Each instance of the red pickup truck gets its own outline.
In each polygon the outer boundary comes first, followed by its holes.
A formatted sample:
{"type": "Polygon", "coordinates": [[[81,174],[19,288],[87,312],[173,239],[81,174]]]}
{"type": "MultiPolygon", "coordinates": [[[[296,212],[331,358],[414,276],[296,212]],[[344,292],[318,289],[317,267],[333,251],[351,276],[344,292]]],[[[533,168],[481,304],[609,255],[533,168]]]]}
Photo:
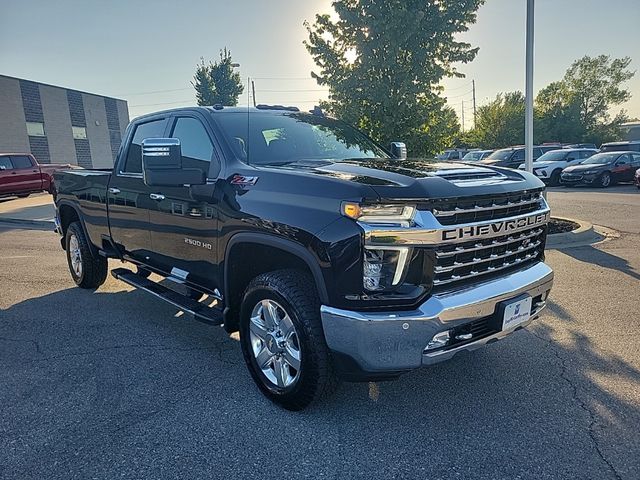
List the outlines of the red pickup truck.
{"type": "Polygon", "coordinates": [[[0,153],[0,197],[16,195],[20,197],[25,197],[32,193],[43,191],[53,193],[54,189],[53,178],[53,172],[76,167],[69,164],[61,164],[41,165],[37,161],[31,154],[21,153],[0,153]]]}

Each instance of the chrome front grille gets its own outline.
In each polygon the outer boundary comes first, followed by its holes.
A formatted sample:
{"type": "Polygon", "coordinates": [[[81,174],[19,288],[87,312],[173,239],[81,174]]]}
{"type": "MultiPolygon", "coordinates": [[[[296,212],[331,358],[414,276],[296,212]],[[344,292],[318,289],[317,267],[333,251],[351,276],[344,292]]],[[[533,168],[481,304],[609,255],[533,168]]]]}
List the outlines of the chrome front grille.
{"type": "Polygon", "coordinates": [[[537,261],[543,253],[546,231],[546,227],[536,227],[513,234],[510,234],[489,239],[477,240],[438,247],[435,252],[434,287],[477,278],[495,272],[533,261],[537,261]]]}
{"type": "Polygon", "coordinates": [[[452,225],[475,222],[495,220],[533,212],[541,209],[542,195],[542,190],[524,191],[507,195],[478,196],[469,199],[461,198],[453,200],[440,200],[434,201],[427,205],[419,206],[419,209],[429,209],[441,225],[452,225]]]}

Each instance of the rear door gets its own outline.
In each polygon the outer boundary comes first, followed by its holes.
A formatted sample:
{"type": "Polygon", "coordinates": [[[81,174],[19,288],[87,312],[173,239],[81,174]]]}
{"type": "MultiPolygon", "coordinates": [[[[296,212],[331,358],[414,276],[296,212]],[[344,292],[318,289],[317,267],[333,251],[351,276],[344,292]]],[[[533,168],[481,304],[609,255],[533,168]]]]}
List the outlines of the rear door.
{"type": "Polygon", "coordinates": [[[612,175],[614,181],[619,182],[632,181],[633,179],[634,170],[632,168],[631,161],[632,163],[631,154],[622,154],[616,161],[612,169],[612,175]]]}
{"type": "Polygon", "coordinates": [[[126,147],[119,158],[118,163],[110,180],[107,194],[111,237],[123,254],[144,263],[148,263],[150,257],[151,245],[149,218],[149,210],[155,206],[155,201],[150,198],[150,189],[144,184],[142,172],[142,157],[141,142],[146,138],[160,138],[164,136],[168,122],[166,117],[160,117],[132,125],[128,134],[126,147]]]}
{"type": "Polygon", "coordinates": [[[181,113],[173,119],[169,137],[179,139],[181,144],[183,168],[198,168],[206,171],[209,185],[197,187],[202,191],[211,192],[211,200],[207,200],[206,196],[195,199],[190,186],[168,187],[153,187],[152,192],[156,200],[150,212],[150,217],[154,264],[181,280],[208,287],[212,290],[218,286],[217,215],[212,199],[214,183],[221,169],[221,159],[211,127],[206,118],[198,114],[181,113]]]}
{"type": "Polygon", "coordinates": [[[11,159],[14,169],[12,173],[16,192],[27,192],[42,190],[42,178],[40,170],[35,161],[31,159],[28,155],[11,155],[11,159]]]}

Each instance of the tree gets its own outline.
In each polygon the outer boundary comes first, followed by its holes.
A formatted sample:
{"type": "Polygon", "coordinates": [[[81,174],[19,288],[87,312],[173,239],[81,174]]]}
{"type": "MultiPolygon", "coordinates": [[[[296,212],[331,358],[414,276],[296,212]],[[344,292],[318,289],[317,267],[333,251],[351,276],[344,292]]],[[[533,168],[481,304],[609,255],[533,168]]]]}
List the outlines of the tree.
{"type": "Polygon", "coordinates": [[[580,118],[582,123],[587,131],[593,130],[600,125],[607,124],[610,120],[609,112],[612,107],[623,103],[631,98],[630,92],[622,87],[623,83],[634,77],[635,73],[627,69],[631,61],[629,57],[620,58],[612,60],[609,55],[600,55],[596,57],[585,56],[572,64],[567,71],[562,81],[571,101],[575,101],[580,110],[580,118]]]}
{"type": "Polygon", "coordinates": [[[498,94],[494,100],[477,108],[475,127],[465,137],[469,144],[484,148],[500,148],[523,143],[525,123],[525,102],[524,95],[519,91],[498,94]]]}
{"type": "Polygon", "coordinates": [[[220,61],[205,63],[204,57],[197,66],[193,81],[191,82],[196,91],[196,98],[199,105],[216,105],[216,104],[233,106],[237,105],[239,96],[243,93],[244,90],[239,73],[235,72],[230,51],[225,47],[220,53],[220,61]]]}
{"type": "MultiPolygon", "coordinates": [[[[627,101],[631,95],[622,85],[634,76],[634,72],[628,70],[630,58],[612,59],[604,54],[594,58],[586,56],[576,61],[569,67],[562,80],[554,82],[540,90],[535,100],[534,121],[534,137],[536,143],[551,142],[561,142],[565,143],[584,142],[599,144],[620,138],[620,125],[629,119],[624,109],[611,120],[610,112],[613,107],[627,101]]],[[[468,142],[474,145],[490,148],[497,148],[524,143],[524,99],[519,91],[498,95],[494,101],[478,108],[475,128],[465,136],[468,142]]]]}
{"type": "Polygon", "coordinates": [[[335,0],[332,5],[337,15],[336,21],[328,15],[316,15],[314,24],[304,23],[308,31],[308,40],[304,43],[319,69],[319,73],[312,73],[318,84],[329,86],[329,101],[321,105],[332,113],[364,130],[375,139],[384,144],[394,140],[405,140],[412,154],[429,154],[441,149],[457,132],[440,93],[439,83],[444,76],[463,77],[452,64],[457,62],[466,63],[474,59],[478,51],[469,44],[455,40],[455,34],[468,31],[468,26],[476,21],[476,10],[485,0],[335,0]]]}

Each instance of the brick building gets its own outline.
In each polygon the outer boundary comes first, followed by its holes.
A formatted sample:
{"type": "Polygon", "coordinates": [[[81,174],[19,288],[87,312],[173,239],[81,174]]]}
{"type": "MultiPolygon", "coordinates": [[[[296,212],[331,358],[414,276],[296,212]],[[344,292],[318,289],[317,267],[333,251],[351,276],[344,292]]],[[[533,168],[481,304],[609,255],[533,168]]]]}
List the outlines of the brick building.
{"type": "Polygon", "coordinates": [[[112,166],[129,119],[127,101],[12,77],[0,75],[0,152],[30,152],[42,163],[67,163],[76,164],[86,168],[107,168],[112,166]]]}

